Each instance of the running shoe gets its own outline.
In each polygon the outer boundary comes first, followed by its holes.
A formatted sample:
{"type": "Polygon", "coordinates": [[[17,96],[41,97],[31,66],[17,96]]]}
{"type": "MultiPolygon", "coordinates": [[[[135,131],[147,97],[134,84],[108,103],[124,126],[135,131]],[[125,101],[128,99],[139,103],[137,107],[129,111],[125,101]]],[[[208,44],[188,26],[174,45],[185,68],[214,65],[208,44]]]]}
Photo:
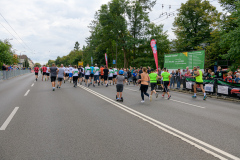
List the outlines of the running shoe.
{"type": "Polygon", "coordinates": [[[88,88],[90,85],[91,84],[88,84],[88,88]]]}
{"type": "Polygon", "coordinates": [[[65,84],[65,79],[64,82],[65,84]]]}
{"type": "Polygon", "coordinates": [[[170,96],[172,95],[168,96],[168,100],[172,97],[170,96]]]}
{"type": "Polygon", "coordinates": [[[100,86],[100,82],[98,82],[98,86],[100,86]]]}
{"type": "Polygon", "coordinates": [[[59,85],[57,85],[57,88],[59,88],[59,85]]]}
{"type": "Polygon", "coordinates": [[[141,103],[144,103],[146,101],[142,100],[141,103]]]}
{"type": "Polygon", "coordinates": [[[150,95],[149,100],[150,98],[150,103],[152,100],[152,95],[150,95]]]}
{"type": "Polygon", "coordinates": [[[93,84],[93,87],[95,87],[95,84],[93,84]]]}
{"type": "Polygon", "coordinates": [[[163,99],[165,95],[162,95],[162,97],[163,99]]]}
{"type": "Polygon", "coordinates": [[[53,91],[55,91],[55,88],[53,88],[53,91]]]}
{"type": "Polygon", "coordinates": [[[60,86],[59,89],[61,88],[60,86]]]}
{"type": "Polygon", "coordinates": [[[203,100],[206,100],[207,98],[207,96],[204,96],[203,100]]]}
{"type": "Polygon", "coordinates": [[[108,87],[108,84],[105,86],[108,87]]]}
{"type": "Polygon", "coordinates": [[[192,96],[192,98],[197,98],[197,96],[192,96]]]}
{"type": "Polygon", "coordinates": [[[156,98],[158,98],[158,93],[156,93],[156,98]]]}

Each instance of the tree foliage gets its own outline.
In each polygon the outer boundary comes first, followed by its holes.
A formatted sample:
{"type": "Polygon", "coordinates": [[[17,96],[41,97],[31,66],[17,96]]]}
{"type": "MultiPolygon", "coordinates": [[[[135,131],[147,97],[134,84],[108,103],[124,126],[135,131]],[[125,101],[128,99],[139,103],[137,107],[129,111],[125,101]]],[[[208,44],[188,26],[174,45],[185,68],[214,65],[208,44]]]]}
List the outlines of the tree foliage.
{"type": "Polygon", "coordinates": [[[235,6],[236,10],[232,11],[230,16],[233,20],[233,23],[237,26],[228,31],[222,30],[223,36],[222,34],[221,40],[221,44],[222,48],[228,48],[229,46],[229,50],[226,52],[229,53],[222,56],[223,58],[231,60],[233,62],[231,68],[234,69],[238,68],[240,65],[240,38],[239,40],[240,34],[240,3],[236,1],[235,6]]]}
{"type": "Polygon", "coordinates": [[[0,40],[0,65],[2,66],[3,63],[10,65],[13,65],[11,64],[15,63],[19,61],[14,57],[13,52],[11,49],[12,49],[12,45],[7,40],[3,41],[0,40]]]}
{"type": "Polygon", "coordinates": [[[107,53],[109,65],[112,66],[112,61],[117,59],[117,66],[122,67],[137,66],[135,67],[144,66],[148,66],[155,67],[155,64],[152,51],[151,50],[150,42],[152,39],[156,39],[157,45],[161,46],[158,51],[159,57],[159,62],[163,63],[163,53],[169,53],[170,48],[170,44],[167,33],[163,31],[163,25],[159,25],[151,24],[149,18],[148,13],[154,5],[156,1],[146,0],[133,1],[121,0],[111,0],[108,4],[102,5],[100,9],[95,14],[95,18],[89,26],[91,35],[86,39],[87,45],[83,50],[84,54],[84,59],[89,64],[91,55],[94,59],[94,62],[100,64],[105,64],[104,54],[107,53]]]}
{"type": "Polygon", "coordinates": [[[218,12],[215,7],[210,4],[209,1],[203,0],[205,1],[199,0],[188,0],[186,3],[181,5],[180,9],[178,9],[179,12],[173,24],[174,28],[174,32],[177,38],[175,42],[176,46],[175,46],[177,51],[187,51],[194,50],[196,47],[201,46],[208,41],[211,37],[210,33],[215,29],[214,25],[217,19],[218,13],[218,12]]]}

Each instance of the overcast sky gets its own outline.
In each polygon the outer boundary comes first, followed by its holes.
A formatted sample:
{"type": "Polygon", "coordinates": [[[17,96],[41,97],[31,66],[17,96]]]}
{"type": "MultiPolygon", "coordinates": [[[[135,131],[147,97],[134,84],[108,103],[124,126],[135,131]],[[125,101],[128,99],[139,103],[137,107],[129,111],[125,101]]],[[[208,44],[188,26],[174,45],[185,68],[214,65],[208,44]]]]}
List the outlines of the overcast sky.
{"type": "MultiPolygon", "coordinates": [[[[2,16],[0,14],[0,39],[14,39],[10,41],[17,54],[25,54],[35,62],[33,63],[39,62],[44,65],[50,59],[56,59],[57,56],[63,56],[68,54],[73,48],[76,41],[80,42],[80,46],[86,45],[85,38],[90,35],[88,25],[94,17],[95,12],[99,9],[102,4],[106,4],[109,0],[0,0],[0,12],[2,16]],[[3,18],[3,16],[17,33],[15,33],[3,18]]],[[[164,24],[164,31],[168,31],[169,39],[174,39],[175,37],[171,29],[174,18],[173,16],[168,18],[165,16],[156,20],[162,12],[172,12],[177,10],[181,4],[186,2],[186,0],[157,0],[157,3],[153,9],[153,11],[149,13],[150,20],[158,24],[164,24]],[[162,4],[164,4],[164,8],[162,10],[162,4]],[[172,8],[169,8],[170,4],[172,8]]],[[[210,0],[210,2],[220,10],[221,10],[220,6],[216,0],[210,0]]]]}

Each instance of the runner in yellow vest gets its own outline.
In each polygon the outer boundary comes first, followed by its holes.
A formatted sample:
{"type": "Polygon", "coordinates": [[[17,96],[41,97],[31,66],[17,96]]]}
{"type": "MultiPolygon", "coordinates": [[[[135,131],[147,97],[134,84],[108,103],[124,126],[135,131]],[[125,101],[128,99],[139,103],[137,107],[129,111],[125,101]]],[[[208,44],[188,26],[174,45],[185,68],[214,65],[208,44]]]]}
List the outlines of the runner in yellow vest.
{"type": "Polygon", "coordinates": [[[201,72],[199,65],[198,67],[194,67],[194,76],[192,77],[196,78],[196,81],[194,85],[194,96],[191,97],[196,98],[197,98],[196,93],[197,91],[196,87],[197,89],[197,85],[200,85],[200,87],[203,93],[204,93],[204,97],[203,100],[206,100],[207,97],[204,89],[203,88],[203,78],[202,77],[203,75],[202,70],[201,72]]]}

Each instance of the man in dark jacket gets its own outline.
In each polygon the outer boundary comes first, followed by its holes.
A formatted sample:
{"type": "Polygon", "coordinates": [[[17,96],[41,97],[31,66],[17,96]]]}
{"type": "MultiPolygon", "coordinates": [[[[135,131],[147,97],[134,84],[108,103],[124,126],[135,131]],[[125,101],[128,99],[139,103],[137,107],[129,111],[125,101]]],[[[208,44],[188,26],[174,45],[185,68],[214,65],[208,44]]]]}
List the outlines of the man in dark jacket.
{"type": "Polygon", "coordinates": [[[216,78],[223,79],[223,71],[221,70],[221,66],[218,66],[218,68],[215,74],[216,76],[216,78]]]}

